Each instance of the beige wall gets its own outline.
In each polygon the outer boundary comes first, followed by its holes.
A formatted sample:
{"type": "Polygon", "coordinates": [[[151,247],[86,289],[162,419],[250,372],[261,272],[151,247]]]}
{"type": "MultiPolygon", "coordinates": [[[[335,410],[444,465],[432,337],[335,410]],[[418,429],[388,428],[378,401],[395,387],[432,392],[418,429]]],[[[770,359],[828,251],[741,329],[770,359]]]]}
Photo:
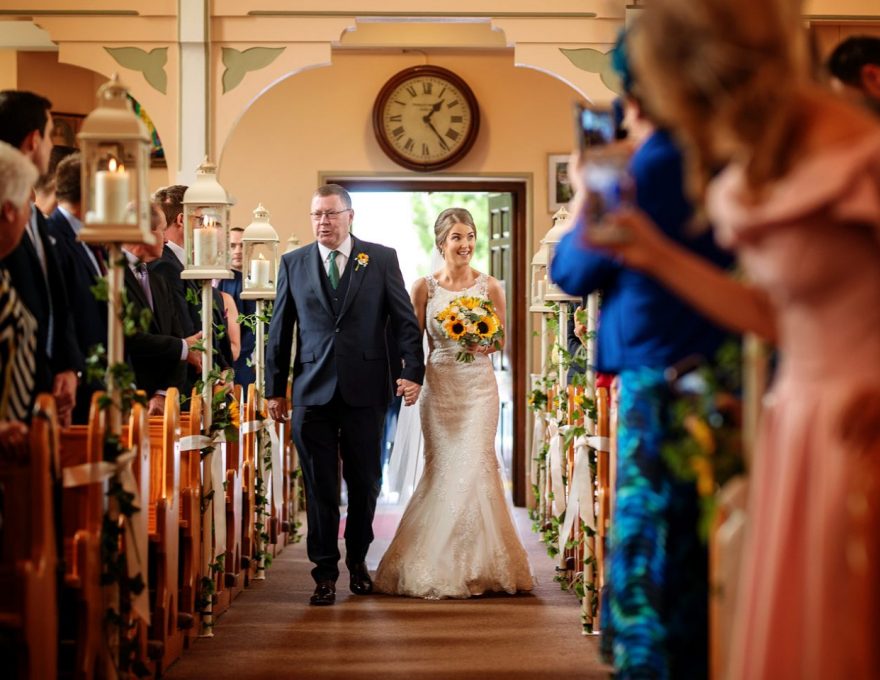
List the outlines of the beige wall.
{"type": "MultiPolygon", "coordinates": [[[[303,72],[282,81],[257,100],[243,116],[227,141],[220,162],[220,181],[239,201],[233,212],[233,223],[246,225],[259,201],[272,213],[272,221],[283,240],[294,232],[303,243],[313,240],[306,215],[309,201],[321,172],[394,174],[411,177],[420,176],[396,165],[383,154],[373,135],[371,120],[373,102],[384,82],[401,69],[426,62],[423,54],[335,52],[332,66],[303,72]]],[[[533,177],[532,201],[535,239],[539,239],[549,227],[550,214],[547,208],[547,154],[569,152],[572,141],[571,104],[578,97],[572,89],[549,75],[514,66],[512,50],[498,53],[432,54],[429,63],[451,69],[469,83],[480,105],[481,127],[476,144],[464,160],[440,174],[491,176],[510,174],[533,177]]]]}
{"type": "MultiPolygon", "coordinates": [[[[52,102],[53,110],[58,112],[87,115],[95,108],[97,90],[107,79],[101,74],[76,66],[59,63],[57,52],[44,51],[40,52],[21,51],[16,53],[18,59],[11,64],[16,65],[16,89],[29,90],[48,97],[52,102]]],[[[151,191],[168,184],[169,173],[165,167],[150,168],[149,186],[151,191]]],[[[9,77],[8,69],[4,70],[5,62],[0,59],[0,80],[9,77]]],[[[160,138],[163,131],[159,130],[160,138]]]]}

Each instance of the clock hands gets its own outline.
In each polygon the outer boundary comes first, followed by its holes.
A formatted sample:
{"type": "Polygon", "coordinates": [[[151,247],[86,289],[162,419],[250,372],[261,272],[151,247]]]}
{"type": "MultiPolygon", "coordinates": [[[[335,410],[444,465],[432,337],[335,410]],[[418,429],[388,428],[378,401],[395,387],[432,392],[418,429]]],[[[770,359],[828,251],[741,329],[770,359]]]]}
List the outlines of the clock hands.
{"type": "Polygon", "coordinates": [[[443,137],[436,129],[431,120],[433,114],[440,110],[445,100],[441,99],[433,105],[431,109],[422,119],[425,122],[438,138],[443,149],[448,149],[448,146],[443,137]]]}
{"type": "Polygon", "coordinates": [[[440,144],[443,149],[448,149],[448,146],[445,141],[441,134],[440,134],[429,119],[425,119],[425,121],[433,132],[439,138],[440,144]]]}

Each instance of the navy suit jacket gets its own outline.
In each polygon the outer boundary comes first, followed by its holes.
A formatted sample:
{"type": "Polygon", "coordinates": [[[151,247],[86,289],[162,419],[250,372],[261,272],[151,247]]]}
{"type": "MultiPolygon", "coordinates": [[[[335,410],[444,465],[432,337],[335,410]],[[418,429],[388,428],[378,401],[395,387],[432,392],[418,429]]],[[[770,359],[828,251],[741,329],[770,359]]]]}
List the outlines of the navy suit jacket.
{"type": "MultiPolygon", "coordinates": [[[[107,304],[96,299],[91,289],[102,277],[86,250],[86,245],[77,240],[74,230],[62,212],[57,209],[47,219],[48,233],[54,239],[59,269],[71,308],[75,310],[72,320],[77,346],[83,357],[88,357],[91,349],[97,344],[107,346],[107,304]]],[[[92,393],[103,388],[102,382],[87,382],[84,375],[79,384],[73,418],[74,423],[87,423],[90,410],[92,393]]]]}
{"type": "MultiPolygon", "coordinates": [[[[146,332],[138,332],[125,339],[126,353],[133,368],[137,387],[144,390],[149,398],[158,390],[164,390],[172,386],[182,390],[185,376],[185,363],[181,360],[183,331],[175,309],[173,295],[165,278],[150,274],[150,288],[154,304],[150,325],[146,332]]],[[[137,279],[128,266],[124,267],[124,281],[126,292],[137,313],[150,306],[137,279]]]]}
{"type": "Polygon", "coordinates": [[[55,375],[67,370],[80,371],[84,370],[84,360],[78,349],[73,330],[71,311],[60,272],[54,245],[49,237],[45,217],[37,210],[37,229],[45,252],[48,282],[48,289],[36,250],[27,233],[23,235],[19,244],[4,260],[13,285],[22,301],[37,321],[36,372],[35,393],[51,392],[55,375]],[[53,346],[50,360],[47,351],[50,313],[53,321],[53,346]]]}
{"type": "Polygon", "coordinates": [[[348,290],[337,318],[322,287],[321,278],[326,275],[316,242],[283,255],[279,273],[276,298],[269,334],[266,358],[266,398],[285,396],[291,360],[291,348],[296,325],[297,353],[293,360],[293,406],[319,406],[329,402],[338,388],[344,401],[354,407],[383,406],[389,402],[392,394],[386,338],[386,324],[396,341],[404,364],[400,377],[420,384],[424,376],[424,360],[420,330],[400,272],[397,256],[394,249],[352,238],[352,250],[347,266],[352,268],[348,290]],[[360,253],[369,257],[367,265],[357,265],[360,253]]]}
{"type": "Polygon", "coordinates": [[[106,346],[107,320],[107,304],[96,300],[91,290],[101,277],[86,251],[83,243],[77,240],[73,228],[60,210],[56,209],[47,220],[48,232],[55,240],[56,254],[61,274],[64,281],[69,302],[76,312],[73,316],[73,325],[79,349],[85,357],[93,346],[100,343],[106,346]]]}

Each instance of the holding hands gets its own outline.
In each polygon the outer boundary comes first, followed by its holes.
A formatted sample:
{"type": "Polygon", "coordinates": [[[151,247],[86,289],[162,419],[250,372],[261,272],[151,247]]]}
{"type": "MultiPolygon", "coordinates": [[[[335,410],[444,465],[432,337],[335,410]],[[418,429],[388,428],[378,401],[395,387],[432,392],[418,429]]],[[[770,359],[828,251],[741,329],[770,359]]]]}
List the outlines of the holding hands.
{"type": "Polygon", "coordinates": [[[402,378],[397,380],[397,396],[403,396],[405,406],[410,406],[416,403],[420,394],[421,386],[417,383],[402,378]]]}

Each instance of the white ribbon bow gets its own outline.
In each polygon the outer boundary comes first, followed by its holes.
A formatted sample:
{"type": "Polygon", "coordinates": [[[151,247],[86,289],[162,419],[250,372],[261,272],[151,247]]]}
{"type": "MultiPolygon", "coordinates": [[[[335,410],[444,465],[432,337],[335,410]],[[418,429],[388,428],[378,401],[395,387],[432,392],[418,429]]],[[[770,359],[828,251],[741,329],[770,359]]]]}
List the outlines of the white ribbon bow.
{"type": "Polygon", "coordinates": [[[563,525],[559,534],[559,548],[562,553],[574,526],[575,517],[579,517],[589,528],[596,530],[596,520],[594,502],[594,487],[595,483],[589,463],[589,450],[607,437],[579,436],[575,438],[574,466],[570,488],[568,507],[563,525]]]}
{"type": "Polygon", "coordinates": [[[566,505],[565,491],[563,481],[563,466],[562,437],[563,429],[558,424],[556,420],[548,417],[549,450],[548,454],[550,471],[551,490],[553,495],[552,507],[553,514],[557,516],[565,511],[566,505]]]}

